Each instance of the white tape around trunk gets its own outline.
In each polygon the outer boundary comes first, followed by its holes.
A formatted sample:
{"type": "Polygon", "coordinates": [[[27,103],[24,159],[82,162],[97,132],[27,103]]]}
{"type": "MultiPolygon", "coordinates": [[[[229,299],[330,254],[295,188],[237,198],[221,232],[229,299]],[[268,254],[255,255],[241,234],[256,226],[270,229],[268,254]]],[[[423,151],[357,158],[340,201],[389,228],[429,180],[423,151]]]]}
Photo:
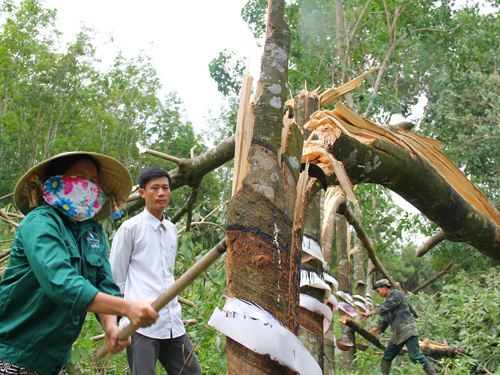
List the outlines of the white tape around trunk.
{"type": "Polygon", "coordinates": [[[329,298],[327,304],[331,305],[332,312],[336,310],[338,305],[338,301],[334,295],[332,293],[329,298]]]}
{"type": "Polygon", "coordinates": [[[315,298],[306,294],[300,293],[300,306],[310,311],[319,315],[323,316],[323,333],[327,332],[330,326],[333,315],[333,310],[327,305],[321,302],[315,298]]]}
{"type": "Polygon", "coordinates": [[[244,301],[233,298],[228,298],[223,312],[218,308],[215,309],[208,323],[212,327],[251,350],[262,355],[269,355],[272,360],[274,360],[296,372],[302,375],[321,375],[322,372],[320,367],[313,357],[295,335],[290,331],[284,327],[270,314],[257,305],[244,301]],[[252,316],[264,316],[264,321],[256,320],[252,316]],[[231,311],[232,306],[239,311],[231,311]]]}
{"type": "Polygon", "coordinates": [[[331,288],[333,285],[332,292],[334,295],[338,290],[338,281],[333,277],[326,272],[324,272],[323,275],[325,282],[331,285],[331,288]]]}
{"type": "Polygon", "coordinates": [[[317,259],[323,263],[323,267],[326,267],[327,264],[324,259],[321,246],[317,241],[312,238],[308,236],[304,235],[303,237],[302,244],[302,251],[312,256],[317,259]]]}
{"type": "Polygon", "coordinates": [[[300,273],[301,278],[300,283],[300,287],[307,286],[325,290],[325,300],[326,302],[331,294],[331,288],[321,277],[318,273],[312,270],[301,268],[300,273]]]}

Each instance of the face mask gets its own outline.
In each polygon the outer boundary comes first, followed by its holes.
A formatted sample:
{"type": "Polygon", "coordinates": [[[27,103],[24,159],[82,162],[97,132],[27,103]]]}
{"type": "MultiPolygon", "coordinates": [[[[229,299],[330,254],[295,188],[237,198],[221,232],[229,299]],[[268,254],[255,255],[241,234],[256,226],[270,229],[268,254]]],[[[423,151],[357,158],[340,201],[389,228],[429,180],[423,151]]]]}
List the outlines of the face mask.
{"type": "Polygon", "coordinates": [[[54,176],[48,179],[44,184],[43,197],[46,202],[50,205],[57,206],[67,212],[70,217],[76,221],[82,221],[90,219],[97,214],[104,204],[106,200],[104,192],[100,190],[99,185],[83,178],[74,176],[64,175],[62,176],[54,176]]]}

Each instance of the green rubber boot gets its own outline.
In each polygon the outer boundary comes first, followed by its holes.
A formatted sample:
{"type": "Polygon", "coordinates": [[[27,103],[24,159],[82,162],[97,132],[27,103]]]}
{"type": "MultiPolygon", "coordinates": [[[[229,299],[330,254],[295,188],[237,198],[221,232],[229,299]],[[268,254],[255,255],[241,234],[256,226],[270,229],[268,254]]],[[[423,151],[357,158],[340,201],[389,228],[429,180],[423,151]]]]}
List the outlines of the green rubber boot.
{"type": "Polygon", "coordinates": [[[424,371],[429,375],[435,375],[437,374],[435,369],[433,365],[430,361],[427,361],[423,367],[424,371]]]}
{"type": "Polygon", "coordinates": [[[391,366],[391,362],[383,359],[381,361],[381,371],[382,375],[388,375],[390,372],[391,366]]]}

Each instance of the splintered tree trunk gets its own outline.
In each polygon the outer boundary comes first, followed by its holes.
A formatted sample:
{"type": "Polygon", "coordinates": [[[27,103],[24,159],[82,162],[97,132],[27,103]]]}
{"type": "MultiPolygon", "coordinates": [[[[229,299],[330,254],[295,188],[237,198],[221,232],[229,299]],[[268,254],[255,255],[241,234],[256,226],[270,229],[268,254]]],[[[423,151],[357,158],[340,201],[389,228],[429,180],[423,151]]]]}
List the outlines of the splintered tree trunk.
{"type": "MultiPolygon", "coordinates": [[[[289,29],[284,20],[284,0],[270,0],[266,38],[262,63],[262,70],[257,89],[258,98],[254,110],[255,118],[253,136],[248,158],[250,167],[239,191],[233,196],[227,218],[227,241],[228,245],[227,268],[227,290],[229,296],[254,302],[272,314],[294,333],[298,333],[298,314],[300,251],[293,253],[292,249],[300,249],[300,239],[297,247],[292,242],[292,233],[297,180],[299,175],[303,141],[300,131],[292,126],[282,139],[283,119],[283,108],[287,93],[288,60],[290,37],[289,29]],[[283,144],[285,151],[280,153],[283,144]]],[[[267,356],[258,354],[228,338],[227,350],[228,358],[228,374],[292,374],[291,370],[273,361],[267,356]]]]}
{"type": "MultiPolygon", "coordinates": [[[[343,290],[350,295],[352,290],[350,276],[351,275],[350,268],[350,264],[348,254],[348,242],[347,238],[348,232],[347,220],[341,215],[337,215],[336,219],[337,227],[337,247],[338,269],[338,276],[339,290],[343,290]]],[[[340,365],[345,369],[352,369],[354,365],[355,351],[355,346],[351,349],[346,351],[342,351],[340,357],[340,365]]],[[[355,337],[354,332],[348,327],[344,325],[341,325],[340,332],[341,339],[346,339],[355,344],[355,337]]],[[[340,312],[341,319],[345,314],[342,310],[340,312]]]]}

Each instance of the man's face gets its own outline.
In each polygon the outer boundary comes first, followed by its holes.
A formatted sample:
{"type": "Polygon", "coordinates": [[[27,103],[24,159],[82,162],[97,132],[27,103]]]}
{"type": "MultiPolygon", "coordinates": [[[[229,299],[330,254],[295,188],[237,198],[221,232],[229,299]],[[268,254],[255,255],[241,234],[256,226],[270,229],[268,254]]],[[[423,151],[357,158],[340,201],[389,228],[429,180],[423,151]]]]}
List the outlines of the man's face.
{"type": "Polygon", "coordinates": [[[389,288],[385,287],[378,288],[376,289],[379,296],[384,298],[387,297],[390,291],[389,288]]]}
{"type": "Polygon", "coordinates": [[[146,185],[144,189],[142,188],[139,189],[139,193],[141,197],[145,199],[145,203],[146,207],[152,214],[159,213],[163,213],[163,210],[169,205],[170,195],[170,190],[169,181],[167,177],[163,176],[150,180],[146,185]]]}

